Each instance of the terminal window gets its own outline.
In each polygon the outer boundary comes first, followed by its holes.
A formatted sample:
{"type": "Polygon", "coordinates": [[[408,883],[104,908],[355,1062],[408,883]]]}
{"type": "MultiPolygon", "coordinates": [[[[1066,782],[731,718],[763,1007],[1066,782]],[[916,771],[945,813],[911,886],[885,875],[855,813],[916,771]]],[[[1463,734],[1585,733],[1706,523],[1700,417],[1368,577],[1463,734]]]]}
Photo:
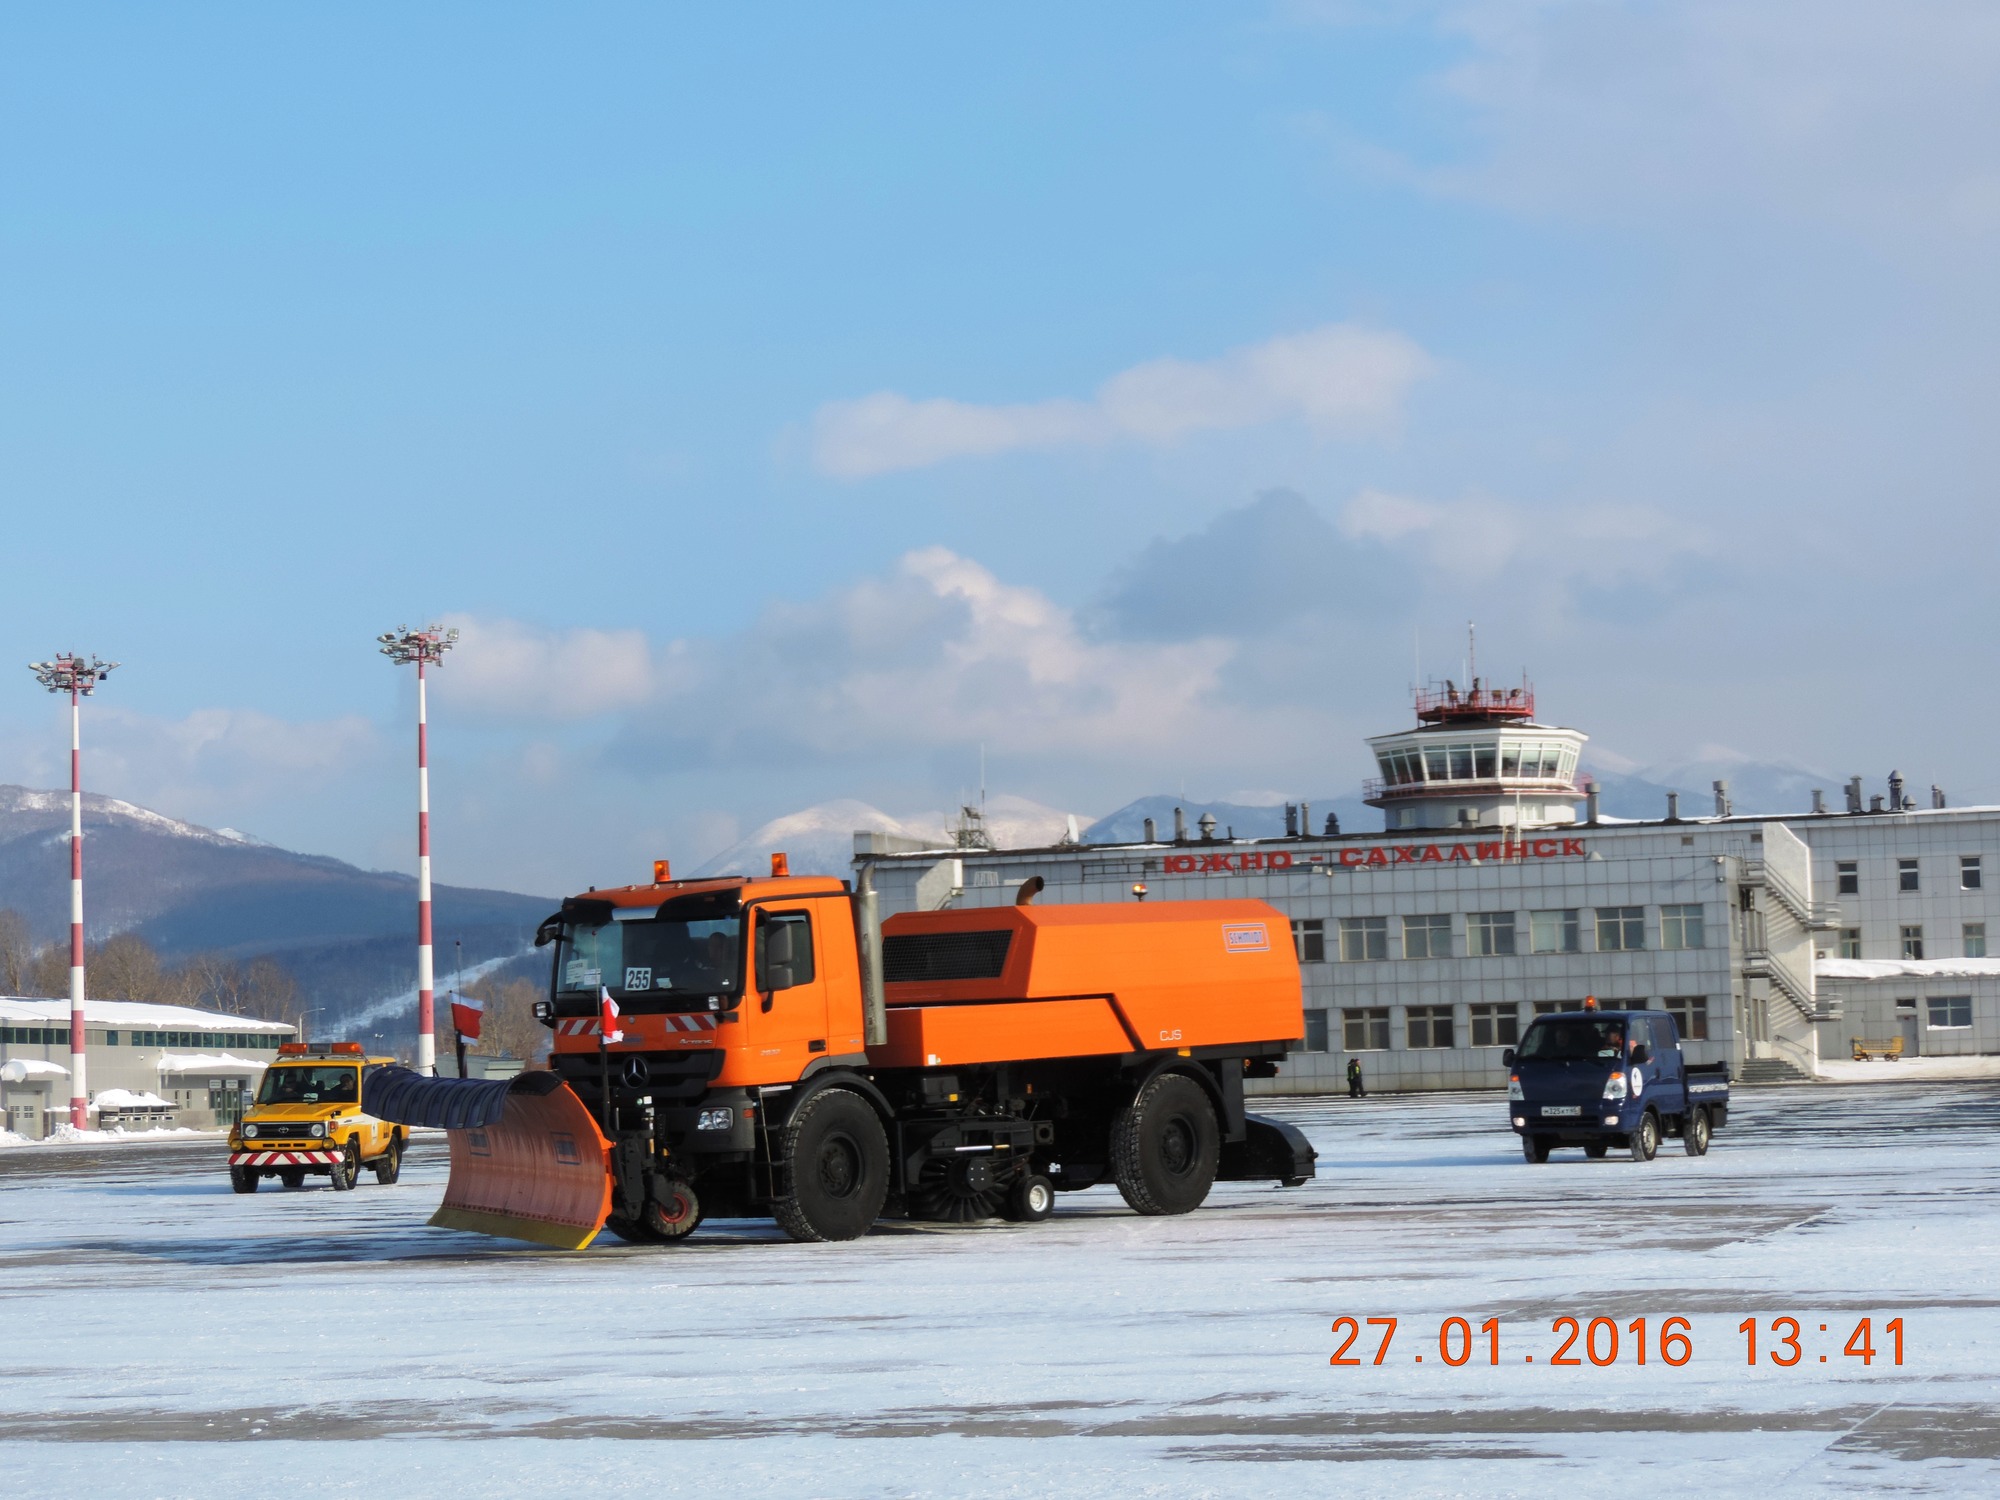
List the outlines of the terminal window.
{"type": "Polygon", "coordinates": [[[1930,997],[1927,1002],[1928,1020],[1928,1030],[1969,1029],[1972,1023],[1971,1008],[1971,996],[1930,997]]]}
{"type": "Polygon", "coordinates": [[[1703,908],[1699,903],[1662,906],[1662,948],[1673,950],[1700,949],[1705,947],[1703,908]]]}
{"type": "Polygon", "coordinates": [[[1580,950],[1579,914],[1577,909],[1557,909],[1530,912],[1531,948],[1534,953],[1574,953],[1580,950]]]}
{"type": "Polygon", "coordinates": [[[1344,1049],[1350,1052],[1363,1051],[1388,1050],[1390,1037],[1389,1014],[1387,1007],[1351,1008],[1342,1010],[1344,1049]]]}
{"type": "Polygon", "coordinates": [[[1861,929],[1857,927],[1840,928],[1839,955],[1842,959],[1860,959],[1862,955],[1861,929]]]}
{"type": "Polygon", "coordinates": [[[1961,889],[1968,890],[1982,889],[1983,881],[1982,856],[1960,856],[1961,876],[1961,889]]]}
{"type": "Polygon", "coordinates": [[[1475,1047],[1510,1046],[1518,1041],[1518,1009],[1515,1005],[1480,1004],[1470,1006],[1471,1044],[1475,1047]]]}
{"type": "Polygon", "coordinates": [[[1387,959],[1387,918],[1383,917],[1340,918],[1340,959],[1347,962],[1387,959]]]}
{"type": "Polygon", "coordinates": [[[1512,911],[1471,913],[1467,920],[1467,954],[1478,956],[1492,956],[1513,955],[1516,951],[1516,934],[1515,915],[1512,911]]]}
{"type": "Polygon", "coordinates": [[[1845,895],[1859,895],[1858,861],[1842,861],[1836,863],[1837,893],[1845,895]]]}
{"type": "Polygon", "coordinates": [[[1446,913],[1403,917],[1403,933],[1404,955],[1406,959],[1435,958],[1447,958],[1451,956],[1451,919],[1446,913]]]}
{"type": "Polygon", "coordinates": [[[1663,1007],[1673,1017],[1683,1040],[1708,1040],[1708,1003],[1706,997],[1667,997],[1663,1007]]]}
{"type": "Polygon", "coordinates": [[[1596,908],[1597,950],[1602,951],[1635,951],[1644,949],[1644,907],[1622,907],[1596,908]]]}
{"type": "Polygon", "coordinates": [[[1904,892],[1915,892],[1920,890],[1919,864],[1916,858],[1899,858],[1897,862],[1899,891],[1904,892]]]}
{"type": "Polygon", "coordinates": [[[1325,960],[1324,919],[1293,919],[1290,925],[1298,958],[1302,962],[1317,962],[1325,960]]]}
{"type": "Polygon", "coordinates": [[[1453,1007],[1445,1006],[1413,1006],[1407,1008],[1407,1044],[1410,1049],[1434,1049],[1453,1047],[1453,1007]]]}
{"type": "Polygon", "coordinates": [[[1329,1050],[1328,1019],[1326,1009],[1307,1009],[1305,1013],[1305,1051],[1323,1053],[1329,1050]]]}
{"type": "Polygon", "coordinates": [[[1985,922],[1969,922],[1963,924],[1962,934],[1963,944],[1963,956],[1970,958],[1983,958],[1987,956],[1986,926],[1985,922]]]}
{"type": "Polygon", "coordinates": [[[1922,925],[1901,925],[1900,932],[1902,958],[1910,960],[1921,960],[1924,956],[1924,942],[1922,925]]]}

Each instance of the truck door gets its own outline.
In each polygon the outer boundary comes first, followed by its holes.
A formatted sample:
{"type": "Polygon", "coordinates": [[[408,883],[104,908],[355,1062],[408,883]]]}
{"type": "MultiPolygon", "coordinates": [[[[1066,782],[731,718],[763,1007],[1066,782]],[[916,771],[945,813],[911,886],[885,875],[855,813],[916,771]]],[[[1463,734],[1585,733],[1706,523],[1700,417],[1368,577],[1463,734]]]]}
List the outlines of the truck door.
{"type": "Polygon", "coordinates": [[[827,1053],[827,986],[816,958],[814,915],[810,910],[773,910],[766,908],[758,911],[753,958],[754,998],[746,1003],[751,1009],[755,1050],[764,1063],[783,1062],[787,1076],[797,1076],[813,1058],[827,1053]]]}
{"type": "Polygon", "coordinates": [[[1685,1074],[1674,1024],[1670,1017],[1654,1016],[1646,1018],[1660,1089],[1671,1099],[1676,1100],[1675,1109],[1684,1104],[1685,1074]]]}

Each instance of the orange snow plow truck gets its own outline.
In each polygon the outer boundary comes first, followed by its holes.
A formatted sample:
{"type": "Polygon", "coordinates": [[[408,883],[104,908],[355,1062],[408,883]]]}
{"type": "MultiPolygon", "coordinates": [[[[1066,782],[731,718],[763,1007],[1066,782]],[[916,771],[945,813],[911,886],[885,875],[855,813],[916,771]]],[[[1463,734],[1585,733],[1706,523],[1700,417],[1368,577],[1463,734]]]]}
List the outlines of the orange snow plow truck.
{"type": "Polygon", "coordinates": [[[1057,1193],[1112,1181],[1139,1214],[1181,1214],[1201,1206],[1215,1180],[1267,1179],[1294,1186],[1314,1175],[1314,1151],[1294,1127],[1244,1112],[1244,1079],[1270,1076],[1304,1034],[1299,969],[1285,916],[1255,900],[1037,906],[1038,876],[1012,906],[900,914],[878,927],[871,883],[786,875],[777,855],[772,877],[671,881],[663,861],[653,883],[572,896],[539,929],[537,943],[554,945],[552,991],[536,1013],[554,1031],[549,1067],[503,1081],[430,1078],[385,1068],[366,1083],[365,1111],[387,1121],[448,1129],[452,1172],[433,1224],[582,1249],[605,1227],[630,1242],[682,1240],[706,1217],[772,1217],[796,1241],[854,1239],[885,1214],[935,1221],[1047,1218],[1057,1193]]]}

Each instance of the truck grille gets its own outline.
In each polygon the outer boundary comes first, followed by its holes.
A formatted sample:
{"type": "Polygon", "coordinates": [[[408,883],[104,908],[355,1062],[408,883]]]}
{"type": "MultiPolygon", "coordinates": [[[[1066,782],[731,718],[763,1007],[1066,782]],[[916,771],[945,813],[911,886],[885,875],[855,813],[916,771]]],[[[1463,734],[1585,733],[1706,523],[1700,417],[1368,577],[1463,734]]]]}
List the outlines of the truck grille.
{"type": "Polygon", "coordinates": [[[962,932],[904,934],[884,937],[883,967],[885,983],[994,979],[1001,977],[1013,936],[1013,929],[962,932]]]}
{"type": "Polygon", "coordinates": [[[258,1134],[254,1139],[260,1144],[276,1142],[299,1141],[310,1142],[316,1139],[309,1134],[310,1123],[297,1124],[280,1122],[254,1121],[258,1134]]]}

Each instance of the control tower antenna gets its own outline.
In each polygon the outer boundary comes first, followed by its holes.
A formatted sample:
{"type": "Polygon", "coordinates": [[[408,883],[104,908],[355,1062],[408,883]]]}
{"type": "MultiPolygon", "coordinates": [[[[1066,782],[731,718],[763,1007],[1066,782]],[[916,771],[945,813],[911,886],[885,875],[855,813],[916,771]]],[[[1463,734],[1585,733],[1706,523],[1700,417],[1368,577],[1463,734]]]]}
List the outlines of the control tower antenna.
{"type": "Polygon", "coordinates": [[[1467,670],[1466,674],[1468,682],[1476,687],[1477,682],[1476,661],[1476,635],[1474,622],[1468,620],[1468,647],[1467,670]]]}

